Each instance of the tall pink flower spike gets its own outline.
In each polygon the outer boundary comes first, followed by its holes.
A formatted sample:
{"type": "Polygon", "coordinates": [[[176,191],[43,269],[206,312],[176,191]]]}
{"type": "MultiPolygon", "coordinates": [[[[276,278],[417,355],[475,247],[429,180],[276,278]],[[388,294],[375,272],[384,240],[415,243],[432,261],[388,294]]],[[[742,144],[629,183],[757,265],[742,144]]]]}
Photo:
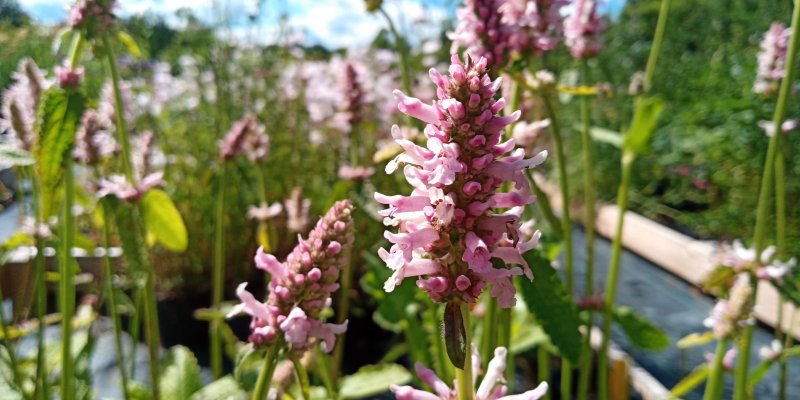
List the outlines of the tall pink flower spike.
{"type": "Polygon", "coordinates": [[[564,31],[565,43],[574,59],[584,59],[594,57],[600,53],[602,46],[602,42],[600,34],[605,30],[605,23],[598,14],[598,5],[596,0],[576,0],[573,4],[573,11],[564,19],[564,31]]]}
{"type": "Polygon", "coordinates": [[[266,346],[282,339],[294,350],[304,351],[319,343],[324,351],[329,352],[334,348],[336,335],[346,332],[347,322],[338,325],[321,321],[321,310],[330,306],[332,293],[339,288],[338,280],[340,271],[349,260],[353,239],[351,215],[353,208],[348,200],[335,203],[327,213],[317,223],[306,239],[299,238],[298,244],[283,264],[259,247],[255,259],[256,267],[270,273],[269,293],[266,302],[258,301],[246,288],[247,283],[240,284],[236,292],[242,302],[231,310],[229,317],[244,312],[252,316],[250,342],[257,346],[266,346]]]}
{"type": "Polygon", "coordinates": [[[399,111],[428,123],[424,131],[428,143],[425,148],[403,138],[398,127],[393,127],[393,137],[405,151],[386,165],[386,172],[390,173],[402,166],[405,178],[414,188],[409,196],[375,194],[376,201],[389,207],[379,212],[387,226],[399,226],[399,233],[385,232],[385,237],[393,244],[389,250],[381,248],[378,254],[394,272],[383,286],[389,293],[407,277],[417,277],[417,285],[428,293],[434,301],[441,302],[458,299],[470,304],[474,303],[485,287],[491,285],[491,295],[497,298],[501,307],[513,307],[516,301],[511,277],[523,274],[532,279],[532,274],[522,255],[537,245],[540,234],[536,232],[531,238],[522,238],[519,229],[523,207],[535,201],[524,170],[540,165],[546,158],[547,152],[542,152],[531,158],[525,159],[524,149],[516,148],[513,139],[500,143],[503,128],[519,118],[519,110],[508,116],[498,115],[505,105],[504,99],[494,100],[502,81],[489,79],[485,57],[474,62],[468,55],[465,64],[454,54],[447,77],[432,68],[429,75],[437,87],[438,99],[429,105],[395,90],[399,111]],[[497,190],[508,180],[514,184],[511,192],[503,193],[497,190]],[[492,209],[509,209],[499,214],[492,209]]]}

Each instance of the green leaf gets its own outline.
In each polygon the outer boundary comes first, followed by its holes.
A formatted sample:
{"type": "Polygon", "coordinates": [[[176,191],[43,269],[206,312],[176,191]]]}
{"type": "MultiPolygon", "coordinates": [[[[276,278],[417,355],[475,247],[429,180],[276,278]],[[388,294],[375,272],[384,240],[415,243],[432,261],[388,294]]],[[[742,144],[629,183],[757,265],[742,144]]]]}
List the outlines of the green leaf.
{"type": "Polygon", "coordinates": [[[391,385],[402,385],[408,383],[412,379],[412,375],[402,366],[395,364],[383,364],[379,365],[370,365],[360,368],[356,373],[344,377],[341,382],[340,396],[345,399],[357,399],[370,397],[388,391],[391,385]]]}
{"type": "Polygon", "coordinates": [[[149,232],[153,234],[157,241],[171,251],[182,252],[186,250],[188,243],[187,231],[181,216],[174,204],[167,194],[161,190],[154,189],[147,192],[142,200],[143,211],[145,223],[149,232]]]}
{"type": "Polygon", "coordinates": [[[670,345],[670,338],[665,332],[643,316],[637,313],[629,307],[616,307],[614,310],[614,319],[622,328],[632,343],[637,347],[648,350],[661,350],[670,345]]]}
{"type": "Polygon", "coordinates": [[[687,394],[705,381],[709,375],[710,369],[708,365],[704,363],[695,368],[690,374],[685,377],[674,386],[670,392],[671,395],[675,397],[680,397],[687,394]]]}
{"type": "Polygon", "coordinates": [[[44,215],[49,216],[52,212],[56,189],[61,179],[64,157],[70,150],[83,113],[85,108],[85,98],[80,92],[68,91],[58,88],[53,88],[44,92],[40,101],[37,125],[38,130],[39,144],[36,148],[34,154],[41,185],[42,209],[44,215]]]}
{"type": "Polygon", "coordinates": [[[660,99],[653,97],[641,97],[636,99],[633,120],[629,129],[624,138],[622,146],[623,149],[637,155],[641,155],[647,152],[649,148],[649,142],[659,117],[663,109],[663,103],[660,99]]]}
{"type": "Polygon", "coordinates": [[[466,335],[467,335],[463,317],[461,310],[461,304],[454,301],[446,303],[443,320],[446,352],[450,360],[455,367],[460,369],[464,368],[466,353],[466,335]]]}
{"type": "Polygon", "coordinates": [[[192,395],[190,399],[193,400],[218,400],[241,399],[245,398],[246,394],[239,386],[234,378],[229,375],[227,375],[204,387],[192,395]]]}
{"type": "Polygon", "coordinates": [[[128,52],[132,57],[137,58],[142,58],[142,53],[139,47],[136,43],[134,39],[127,33],[122,31],[118,31],[117,36],[118,40],[125,46],[128,52]]]}
{"type": "Polygon", "coordinates": [[[0,164],[4,164],[10,166],[29,166],[34,164],[35,162],[31,154],[28,152],[13,145],[4,143],[0,145],[0,164]]]}
{"type": "Polygon", "coordinates": [[[536,251],[530,251],[523,256],[534,273],[534,278],[532,282],[525,280],[519,280],[522,296],[529,310],[533,313],[554,346],[559,350],[560,354],[576,365],[579,361],[581,345],[581,336],[579,332],[580,320],[577,307],[575,306],[558,276],[557,272],[551,267],[550,262],[536,251]]]}
{"type": "Polygon", "coordinates": [[[764,360],[754,369],[752,369],[748,376],[747,381],[748,392],[752,393],[753,390],[759,383],[764,377],[774,363],[773,361],[769,360],[764,360]]]}
{"type": "Polygon", "coordinates": [[[608,129],[600,127],[590,127],[590,135],[592,139],[598,142],[606,143],[611,145],[617,148],[622,148],[623,142],[623,135],[618,132],[608,129]]]}
{"type": "Polygon", "coordinates": [[[714,333],[711,331],[701,333],[693,333],[686,336],[680,339],[677,343],[677,348],[686,348],[698,346],[703,345],[709,343],[715,339],[714,333]]]}
{"type": "Polygon", "coordinates": [[[546,344],[549,347],[551,347],[548,336],[539,325],[534,323],[525,323],[513,339],[511,343],[509,351],[513,354],[518,354],[538,346],[546,344]]]}
{"type": "Polygon", "coordinates": [[[161,395],[166,399],[183,400],[187,400],[191,398],[193,394],[202,388],[202,381],[200,373],[200,368],[196,359],[192,352],[188,348],[181,346],[176,346],[171,349],[168,357],[166,361],[166,367],[161,375],[160,382],[161,395]]]}

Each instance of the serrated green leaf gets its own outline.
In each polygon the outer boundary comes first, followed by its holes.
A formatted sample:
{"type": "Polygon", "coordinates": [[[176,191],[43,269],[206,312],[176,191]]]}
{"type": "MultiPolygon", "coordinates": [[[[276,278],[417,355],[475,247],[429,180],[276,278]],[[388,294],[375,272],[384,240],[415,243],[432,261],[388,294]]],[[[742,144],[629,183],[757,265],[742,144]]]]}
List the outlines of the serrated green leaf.
{"type": "Polygon", "coordinates": [[[42,210],[45,217],[52,214],[55,192],[61,178],[64,158],[65,154],[70,150],[83,113],[85,108],[85,98],[81,93],[57,88],[51,88],[43,93],[40,103],[37,124],[39,143],[34,153],[39,178],[42,201],[42,210]]]}
{"type": "Polygon", "coordinates": [[[185,251],[188,245],[188,238],[187,231],[182,218],[180,214],[172,201],[164,191],[158,189],[154,189],[147,192],[142,200],[143,213],[145,222],[148,232],[152,233],[158,242],[168,249],[175,252],[181,252],[185,251]]]}
{"type": "Polygon", "coordinates": [[[670,392],[671,395],[675,397],[680,397],[685,395],[693,390],[707,379],[710,371],[710,369],[708,365],[704,363],[695,368],[690,374],[685,377],[674,386],[670,392]]]}
{"type": "Polygon", "coordinates": [[[388,391],[391,385],[402,385],[408,383],[412,378],[411,373],[401,366],[396,364],[383,364],[379,365],[370,365],[360,368],[356,373],[344,377],[341,382],[340,396],[345,399],[358,399],[370,397],[388,391]]]}
{"type": "Polygon", "coordinates": [[[623,329],[632,344],[643,349],[656,351],[666,348],[670,343],[670,338],[665,332],[643,316],[637,313],[629,307],[616,307],[614,310],[614,319],[623,329]]]}
{"type": "Polygon", "coordinates": [[[623,141],[622,148],[636,155],[641,155],[646,153],[649,149],[649,142],[659,117],[663,109],[663,103],[660,99],[653,97],[641,97],[636,99],[633,119],[630,128],[626,134],[623,141]]]}
{"type": "Polygon", "coordinates": [[[690,334],[679,340],[676,344],[678,348],[686,348],[698,346],[703,345],[709,343],[715,339],[714,333],[711,331],[701,333],[694,333],[690,334]]]}
{"type": "Polygon", "coordinates": [[[0,145],[0,164],[3,164],[7,166],[29,166],[34,164],[35,162],[32,155],[28,152],[13,145],[4,143],[0,145]]]}
{"type": "Polygon", "coordinates": [[[192,395],[190,399],[193,400],[240,400],[246,398],[246,393],[240,388],[235,379],[233,379],[229,374],[204,387],[192,395]]]}
{"type": "Polygon", "coordinates": [[[134,40],[130,35],[123,31],[118,31],[117,36],[118,40],[125,46],[129,54],[135,58],[142,58],[142,53],[139,47],[134,40]]]}
{"type": "Polygon", "coordinates": [[[598,142],[605,143],[609,144],[617,148],[622,148],[623,142],[623,135],[618,132],[606,128],[598,127],[590,127],[590,135],[593,140],[598,142]]]}
{"type": "Polygon", "coordinates": [[[193,394],[202,388],[202,382],[199,365],[194,355],[188,348],[181,346],[176,346],[171,348],[166,361],[166,367],[161,375],[160,384],[161,395],[166,399],[183,400],[189,400],[193,394]]]}
{"type": "Polygon", "coordinates": [[[577,307],[570,298],[557,273],[550,265],[550,261],[535,251],[530,251],[523,256],[534,273],[534,278],[532,282],[523,279],[519,281],[522,295],[527,306],[540,324],[554,346],[559,350],[560,354],[575,364],[579,363],[581,344],[581,336],[579,332],[580,320],[577,307]]]}

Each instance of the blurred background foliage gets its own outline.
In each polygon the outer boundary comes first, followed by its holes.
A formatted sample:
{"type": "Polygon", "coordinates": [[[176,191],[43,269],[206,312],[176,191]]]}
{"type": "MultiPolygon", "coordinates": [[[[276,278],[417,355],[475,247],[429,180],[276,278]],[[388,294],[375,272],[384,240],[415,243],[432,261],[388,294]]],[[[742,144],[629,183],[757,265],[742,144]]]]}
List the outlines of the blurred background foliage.
{"type": "MultiPolygon", "coordinates": [[[[788,20],[791,2],[775,0],[673,0],[670,18],[681,23],[668,28],[661,62],[655,78],[654,90],[667,105],[652,143],[652,152],[636,163],[631,209],[696,237],[723,240],[752,237],[758,184],[767,138],[757,122],[770,119],[775,103],[752,92],[759,41],[773,20],[788,20]]],[[[326,60],[345,51],[290,43],[291,28],[286,25],[279,44],[236,46],[220,37],[225,25],[208,25],[185,9],[178,12],[181,29],[173,28],[162,16],[146,14],[122,21],[143,51],[143,60],[166,61],[173,75],[182,74],[184,56],[191,56],[198,70],[211,72],[205,79],[198,75],[198,86],[214,94],[215,101],[203,102],[193,109],[167,109],[156,115],[144,114],[138,126],[154,130],[158,144],[171,158],[166,178],[189,230],[190,246],[186,254],[156,253],[161,289],[170,294],[207,293],[214,228],[213,213],[216,196],[217,142],[245,111],[256,109],[272,140],[272,153],[264,169],[269,202],[286,200],[294,187],[303,187],[304,197],[313,199],[311,215],[315,219],[334,199],[352,195],[363,196],[357,236],[379,238],[382,228],[372,217],[371,202],[362,183],[339,181],[336,172],[340,149],[308,145],[312,129],[303,100],[284,98],[281,71],[296,60],[291,53],[302,49],[305,60],[326,60]]],[[[610,21],[603,52],[594,63],[592,81],[610,84],[607,96],[593,99],[593,125],[623,132],[632,112],[627,94],[630,77],[645,64],[659,7],[659,0],[629,0],[619,16],[610,21]]],[[[52,45],[57,29],[34,25],[13,0],[0,0],[0,46],[5,54],[0,60],[0,87],[5,88],[22,55],[34,57],[44,69],[54,65],[52,45]]],[[[231,276],[253,276],[250,257],[256,249],[256,223],[243,217],[226,220],[229,233],[226,255],[231,276]]],[[[790,254],[800,254],[800,203],[790,200],[800,198],[800,157],[796,157],[800,136],[790,134],[786,148],[788,210],[790,254]]],[[[246,215],[248,206],[260,202],[258,176],[242,159],[239,166],[229,167],[228,215],[246,215]]],[[[601,201],[614,199],[619,177],[617,148],[596,142],[596,183],[601,201]]],[[[385,176],[380,165],[372,183],[383,193],[400,193],[399,176],[385,176]]],[[[572,62],[563,50],[543,60],[543,65],[568,77],[572,62]]],[[[129,60],[123,70],[124,77],[142,76],[151,61],[129,60]]],[[[563,126],[577,126],[577,101],[570,101],[563,105],[563,126]]],[[[435,55],[437,61],[447,60],[449,45],[444,33],[452,28],[445,23],[435,55]]],[[[371,42],[374,49],[393,49],[393,37],[385,29],[371,42]]],[[[424,74],[427,67],[419,48],[411,49],[414,71],[424,74]]],[[[282,234],[276,250],[280,259],[289,249],[293,238],[282,234]]],[[[568,150],[578,158],[578,131],[569,131],[568,150]]],[[[378,127],[364,123],[360,135],[379,135],[378,127]]],[[[92,82],[93,74],[87,74],[90,91],[98,91],[103,82],[92,82]]],[[[798,117],[798,102],[791,101],[789,117],[798,117]]],[[[579,163],[573,163],[571,174],[579,174],[579,163]]],[[[101,69],[102,65],[87,65],[87,69],[101,69]]]]}

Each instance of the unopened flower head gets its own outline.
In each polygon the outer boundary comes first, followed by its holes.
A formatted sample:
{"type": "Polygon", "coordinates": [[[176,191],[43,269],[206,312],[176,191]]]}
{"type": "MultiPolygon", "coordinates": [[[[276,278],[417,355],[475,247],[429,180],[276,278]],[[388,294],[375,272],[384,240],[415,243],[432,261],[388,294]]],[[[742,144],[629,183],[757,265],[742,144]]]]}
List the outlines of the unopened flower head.
{"type": "MultiPolygon", "coordinates": [[[[543,397],[548,391],[548,383],[542,382],[534,389],[521,394],[513,395],[506,395],[507,389],[503,382],[505,382],[504,374],[508,350],[504,347],[497,347],[494,352],[494,357],[489,363],[483,379],[472,397],[476,400],[537,400],[543,397]]],[[[428,392],[408,386],[391,385],[391,389],[397,400],[454,400],[458,398],[456,389],[451,387],[437,376],[435,372],[418,362],[414,367],[420,380],[433,389],[433,393],[428,392]]],[[[473,365],[473,376],[478,377],[480,370],[480,354],[474,346],[472,350],[473,365]]]]}
{"type": "Polygon", "coordinates": [[[602,46],[602,41],[601,34],[605,29],[605,23],[599,15],[596,0],[576,0],[573,4],[573,8],[570,14],[564,19],[564,31],[565,43],[574,59],[584,59],[594,57],[600,53],[602,46]]]}
{"type": "Polygon", "coordinates": [[[519,118],[519,110],[508,116],[498,115],[505,105],[504,99],[494,100],[501,80],[492,81],[486,70],[487,59],[473,61],[469,56],[464,64],[454,54],[449,76],[443,76],[433,68],[429,73],[437,87],[438,99],[429,105],[396,90],[399,111],[428,123],[424,131],[428,142],[424,148],[402,137],[398,128],[393,129],[393,136],[405,151],[387,164],[386,172],[391,173],[402,165],[405,178],[414,188],[409,196],[375,194],[376,201],[389,207],[379,213],[387,226],[400,226],[400,233],[385,232],[385,237],[393,244],[389,250],[381,248],[378,254],[394,272],[383,288],[390,292],[407,277],[418,277],[417,285],[428,293],[434,301],[443,302],[457,299],[472,304],[487,285],[491,285],[491,293],[503,308],[515,305],[515,290],[510,278],[524,274],[532,280],[532,274],[522,255],[538,244],[538,234],[526,241],[520,240],[519,224],[522,207],[535,201],[524,171],[540,164],[546,159],[546,151],[526,160],[524,149],[516,148],[514,140],[500,142],[503,128],[519,118]],[[497,192],[503,182],[513,182],[514,189],[508,193],[497,192]],[[501,213],[493,213],[492,209],[509,209],[501,213]],[[507,265],[495,266],[492,259],[507,265]]]}
{"type": "Polygon", "coordinates": [[[113,154],[118,150],[118,146],[113,136],[108,130],[95,110],[91,109],[85,111],[81,119],[81,123],[76,136],[75,145],[73,151],[73,156],[78,162],[89,165],[93,165],[98,163],[103,159],[113,154]]]}
{"type": "Polygon", "coordinates": [[[758,65],[756,78],[753,89],[757,93],[767,95],[771,95],[777,93],[780,81],[785,77],[785,66],[789,39],[791,35],[791,28],[787,28],[782,24],[777,22],[772,24],[770,28],[766,33],[760,45],[761,48],[757,58],[758,65]]]}
{"type": "Polygon", "coordinates": [[[340,325],[321,322],[322,309],[330,306],[331,294],[339,288],[338,280],[340,271],[349,260],[353,239],[352,224],[352,206],[347,200],[336,203],[318,222],[306,239],[299,238],[299,242],[283,264],[260,248],[255,257],[256,267],[270,273],[269,293],[266,302],[259,302],[246,288],[246,282],[238,286],[237,293],[242,302],[231,311],[229,317],[244,312],[252,316],[250,341],[257,346],[269,345],[282,338],[293,350],[304,351],[319,341],[324,351],[329,352],[333,349],[336,335],[346,331],[347,321],[340,325]]]}
{"type": "Polygon", "coordinates": [[[223,160],[229,160],[241,155],[245,155],[252,162],[261,162],[267,157],[269,149],[269,137],[266,135],[264,126],[259,123],[254,115],[248,114],[236,122],[232,128],[219,144],[220,154],[223,160]]]}
{"type": "Polygon", "coordinates": [[[502,18],[502,22],[506,28],[509,51],[514,55],[521,55],[529,53],[540,54],[555,49],[560,39],[562,26],[561,8],[570,2],[563,0],[538,0],[534,1],[524,0],[504,0],[499,8],[502,18]]]}
{"type": "Polygon", "coordinates": [[[57,84],[62,88],[74,88],[80,86],[83,79],[84,72],[84,68],[80,66],[74,69],[68,66],[56,66],[54,70],[57,84]]]}
{"type": "Polygon", "coordinates": [[[764,346],[759,349],[759,357],[764,361],[777,361],[783,353],[783,347],[782,343],[778,340],[773,340],[769,346],[764,346]]]}
{"type": "Polygon", "coordinates": [[[14,134],[14,144],[23,150],[31,150],[36,140],[34,126],[40,98],[43,92],[48,88],[49,84],[45,79],[43,73],[31,58],[24,58],[20,63],[17,71],[11,76],[14,81],[2,95],[2,106],[0,118],[0,131],[8,130],[14,134]]]}
{"type": "Polygon", "coordinates": [[[82,30],[89,38],[93,38],[103,34],[111,29],[115,21],[116,16],[112,13],[116,2],[113,0],[77,0],[72,6],[69,11],[68,22],[71,28],[78,30],[82,30]]]}
{"type": "Polygon", "coordinates": [[[363,103],[365,96],[364,90],[360,80],[361,75],[358,70],[358,66],[352,59],[345,62],[343,78],[341,79],[343,95],[343,101],[340,106],[340,110],[346,118],[347,122],[351,129],[359,123],[363,118],[363,103]]]}
{"type": "Polygon", "coordinates": [[[447,34],[452,41],[451,52],[456,52],[459,48],[466,49],[467,54],[477,59],[484,58],[494,67],[501,67],[507,62],[509,48],[508,35],[508,27],[502,23],[502,16],[499,9],[505,0],[465,0],[463,5],[456,10],[458,23],[454,32],[447,34]]]}

